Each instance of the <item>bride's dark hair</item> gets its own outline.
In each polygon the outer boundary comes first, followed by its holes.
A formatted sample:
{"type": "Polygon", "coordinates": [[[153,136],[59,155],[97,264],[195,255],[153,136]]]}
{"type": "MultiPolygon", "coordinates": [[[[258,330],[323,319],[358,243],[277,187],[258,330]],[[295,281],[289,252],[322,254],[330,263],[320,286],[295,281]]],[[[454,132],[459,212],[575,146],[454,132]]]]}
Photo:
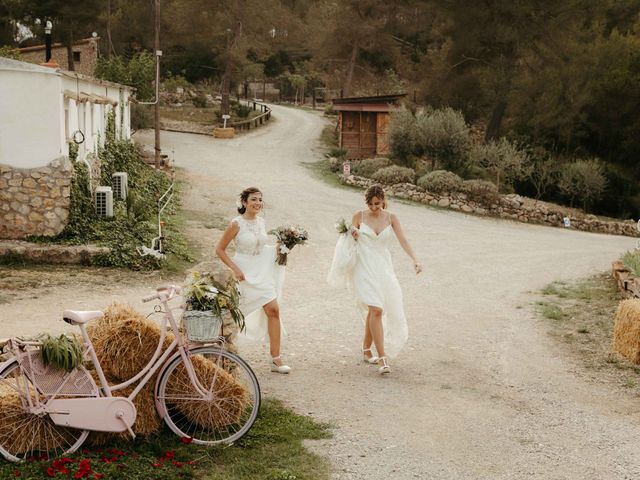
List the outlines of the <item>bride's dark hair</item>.
{"type": "Polygon", "coordinates": [[[383,209],[387,209],[387,204],[386,197],[385,193],[381,185],[375,184],[369,187],[366,191],[365,196],[365,200],[368,205],[374,197],[379,198],[383,203],[383,209]]]}
{"type": "Polygon", "coordinates": [[[258,193],[262,193],[258,188],[254,187],[249,187],[242,191],[240,195],[240,204],[237,209],[237,210],[240,214],[244,214],[246,210],[246,208],[244,204],[248,199],[248,198],[251,194],[258,193]]]}

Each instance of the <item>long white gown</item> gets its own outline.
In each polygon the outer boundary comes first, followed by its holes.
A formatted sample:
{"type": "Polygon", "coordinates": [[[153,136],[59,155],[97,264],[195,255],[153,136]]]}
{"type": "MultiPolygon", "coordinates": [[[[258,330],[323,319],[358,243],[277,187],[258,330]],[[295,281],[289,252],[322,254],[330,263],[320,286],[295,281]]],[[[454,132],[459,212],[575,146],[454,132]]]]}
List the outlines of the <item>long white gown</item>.
{"type": "Polygon", "coordinates": [[[353,293],[364,323],[368,312],[368,306],[380,307],[383,311],[382,322],[383,323],[385,352],[389,357],[396,357],[408,340],[408,329],[404,311],[402,291],[394,271],[392,260],[389,248],[395,236],[392,226],[388,225],[378,234],[362,220],[361,222],[358,241],[353,240],[349,233],[341,235],[337,243],[332,264],[327,279],[332,286],[347,286],[353,293]],[[352,259],[355,254],[355,263],[352,259]]]}
{"type": "Polygon", "coordinates": [[[253,220],[247,220],[241,216],[237,216],[231,221],[237,224],[240,228],[234,240],[236,251],[232,259],[245,275],[245,280],[238,284],[240,295],[240,308],[245,318],[246,331],[238,337],[239,342],[246,340],[267,342],[268,338],[268,322],[267,317],[262,307],[275,299],[280,299],[284,278],[285,267],[276,264],[276,246],[267,244],[269,238],[266,232],[264,220],[261,216],[253,220]]]}

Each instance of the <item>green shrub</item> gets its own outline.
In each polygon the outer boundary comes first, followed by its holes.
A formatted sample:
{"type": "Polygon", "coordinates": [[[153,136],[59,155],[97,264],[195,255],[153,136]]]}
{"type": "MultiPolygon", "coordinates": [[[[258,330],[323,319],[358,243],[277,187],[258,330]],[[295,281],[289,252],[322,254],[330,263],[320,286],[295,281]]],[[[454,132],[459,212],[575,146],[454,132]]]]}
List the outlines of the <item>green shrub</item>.
{"type": "Polygon", "coordinates": [[[252,107],[250,106],[238,103],[234,103],[232,108],[235,114],[235,116],[242,118],[247,118],[251,112],[252,111],[252,107]]]}
{"type": "Polygon", "coordinates": [[[329,150],[328,155],[329,157],[342,158],[346,155],[347,151],[346,149],[342,148],[334,147],[329,150]]]}
{"type": "Polygon", "coordinates": [[[206,96],[202,93],[198,93],[195,97],[192,98],[192,102],[195,107],[200,108],[206,108],[207,106],[207,100],[206,96]]]}
{"type": "Polygon", "coordinates": [[[464,173],[468,164],[468,154],[471,144],[471,137],[469,129],[461,112],[448,108],[426,111],[417,114],[415,122],[415,145],[417,152],[431,158],[435,166],[458,173],[464,173]]]}
{"type": "Polygon", "coordinates": [[[324,115],[329,116],[336,115],[336,111],[335,111],[332,103],[329,103],[325,106],[324,111],[324,115]]]}
{"type": "Polygon", "coordinates": [[[496,202],[499,197],[498,190],[495,184],[489,181],[481,180],[464,180],[461,185],[460,191],[466,194],[469,199],[476,202],[486,205],[489,205],[496,202]]]}
{"type": "Polygon", "coordinates": [[[386,167],[382,168],[375,173],[372,178],[378,182],[391,185],[401,183],[415,183],[415,172],[413,169],[396,165],[386,167]]]}
{"type": "Polygon", "coordinates": [[[142,105],[135,103],[131,104],[131,129],[136,130],[151,128],[154,126],[154,115],[150,107],[146,105],[142,105]]]}
{"type": "Polygon", "coordinates": [[[172,93],[176,93],[177,88],[180,87],[184,89],[193,89],[193,85],[184,77],[180,75],[169,75],[169,77],[162,81],[161,86],[163,90],[172,93]]]}
{"type": "Polygon", "coordinates": [[[387,158],[382,157],[378,158],[368,159],[352,162],[352,174],[363,177],[371,178],[376,172],[382,168],[390,166],[392,162],[387,158]]]}
{"type": "Polygon", "coordinates": [[[390,149],[394,158],[407,165],[411,158],[416,152],[416,119],[412,112],[404,108],[392,113],[389,128],[389,141],[390,149]]]}
{"type": "Polygon", "coordinates": [[[462,184],[462,180],[459,176],[452,172],[444,170],[436,170],[425,175],[419,178],[417,182],[417,185],[431,192],[438,193],[459,191],[462,184]]]}
{"type": "Polygon", "coordinates": [[[471,162],[475,165],[485,170],[495,180],[495,184],[499,191],[502,186],[511,187],[515,180],[519,180],[527,176],[531,168],[530,161],[528,154],[515,143],[514,143],[503,137],[497,141],[492,140],[485,144],[473,146],[470,153],[471,162]]]}
{"type": "Polygon", "coordinates": [[[629,251],[624,254],[621,259],[625,267],[629,269],[635,276],[640,276],[640,251],[636,250],[632,250],[634,251],[629,251]]]}
{"type": "Polygon", "coordinates": [[[570,199],[571,206],[573,206],[574,200],[577,199],[581,201],[584,210],[601,197],[607,186],[607,181],[602,162],[596,158],[585,160],[578,160],[562,165],[558,185],[559,190],[570,199]]]}

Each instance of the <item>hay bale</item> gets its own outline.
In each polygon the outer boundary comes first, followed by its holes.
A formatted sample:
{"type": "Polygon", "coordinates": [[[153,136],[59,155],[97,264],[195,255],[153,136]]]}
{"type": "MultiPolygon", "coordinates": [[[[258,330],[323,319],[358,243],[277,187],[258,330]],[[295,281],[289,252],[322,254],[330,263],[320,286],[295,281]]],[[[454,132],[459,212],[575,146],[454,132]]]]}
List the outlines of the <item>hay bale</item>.
{"type": "MultiPolygon", "coordinates": [[[[94,321],[88,326],[87,331],[92,342],[97,356],[106,375],[121,382],[127,380],[137,374],[146,366],[156,349],[159,341],[161,332],[159,327],[130,306],[115,303],[106,308],[104,318],[94,321]]],[[[175,336],[171,333],[167,333],[163,348],[167,348],[175,336]]]]}
{"type": "Polygon", "coordinates": [[[28,453],[46,452],[54,439],[58,442],[65,440],[69,446],[77,436],[79,431],[55,425],[48,416],[40,416],[26,412],[23,408],[21,398],[15,390],[4,385],[0,385],[0,431],[0,444],[10,452],[16,455],[28,453]]]}
{"type": "Polygon", "coordinates": [[[640,364],[640,299],[629,299],[621,302],[616,310],[614,333],[614,350],[635,364],[640,364]]]}
{"type": "MultiPolygon", "coordinates": [[[[199,400],[181,400],[175,402],[176,407],[190,420],[205,428],[214,429],[219,429],[238,422],[248,405],[250,399],[246,387],[238,382],[232,374],[219,367],[213,362],[201,356],[192,356],[192,360],[197,377],[203,386],[209,386],[214,381],[215,400],[211,402],[206,402],[199,400]]],[[[175,370],[172,384],[167,386],[167,395],[198,396],[189,378],[184,365],[180,364],[175,370]]]]}

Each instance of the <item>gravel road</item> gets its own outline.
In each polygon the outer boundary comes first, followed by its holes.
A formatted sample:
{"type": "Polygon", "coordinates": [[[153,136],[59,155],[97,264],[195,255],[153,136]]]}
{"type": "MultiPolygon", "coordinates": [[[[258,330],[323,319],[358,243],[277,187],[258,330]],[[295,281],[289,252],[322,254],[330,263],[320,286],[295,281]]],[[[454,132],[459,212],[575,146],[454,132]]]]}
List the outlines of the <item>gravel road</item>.
{"type": "MultiPolygon", "coordinates": [[[[219,232],[206,223],[228,221],[234,214],[235,196],[246,186],[257,185],[264,191],[267,227],[274,227],[288,220],[308,227],[311,243],[294,251],[289,261],[281,314],[289,335],[284,341],[283,354],[294,370],[288,377],[269,373],[267,349],[259,344],[242,350],[257,372],[266,395],[281,398],[295,410],[335,426],[333,439],[309,442],[309,447],[331,459],[335,479],[524,479],[628,479],[640,477],[639,400],[588,379],[547,333],[547,325],[532,312],[537,291],[552,281],[577,279],[608,269],[612,260],[637,243],[634,239],[572,231],[471,216],[392,200],[389,209],[397,214],[426,271],[416,278],[408,258],[397,245],[393,256],[404,293],[410,336],[406,349],[392,362],[393,373],[381,379],[373,367],[360,362],[361,325],[348,293],[332,289],[324,282],[336,237],[333,222],[364,206],[361,192],[333,187],[314,177],[305,164],[319,160],[317,139],[325,121],[321,116],[297,109],[275,106],[272,125],[227,141],[199,135],[162,133],[163,150],[174,151],[176,165],[188,182],[184,205],[203,221],[191,223],[189,231],[200,235],[204,249],[202,262],[209,262],[219,232]]],[[[55,318],[63,308],[101,308],[113,300],[128,301],[143,308],[138,300],[159,279],[153,277],[97,287],[90,281],[66,291],[53,289],[36,299],[26,298],[1,306],[0,335],[65,328],[55,318]]],[[[153,143],[151,132],[138,132],[137,142],[153,143]]]]}

